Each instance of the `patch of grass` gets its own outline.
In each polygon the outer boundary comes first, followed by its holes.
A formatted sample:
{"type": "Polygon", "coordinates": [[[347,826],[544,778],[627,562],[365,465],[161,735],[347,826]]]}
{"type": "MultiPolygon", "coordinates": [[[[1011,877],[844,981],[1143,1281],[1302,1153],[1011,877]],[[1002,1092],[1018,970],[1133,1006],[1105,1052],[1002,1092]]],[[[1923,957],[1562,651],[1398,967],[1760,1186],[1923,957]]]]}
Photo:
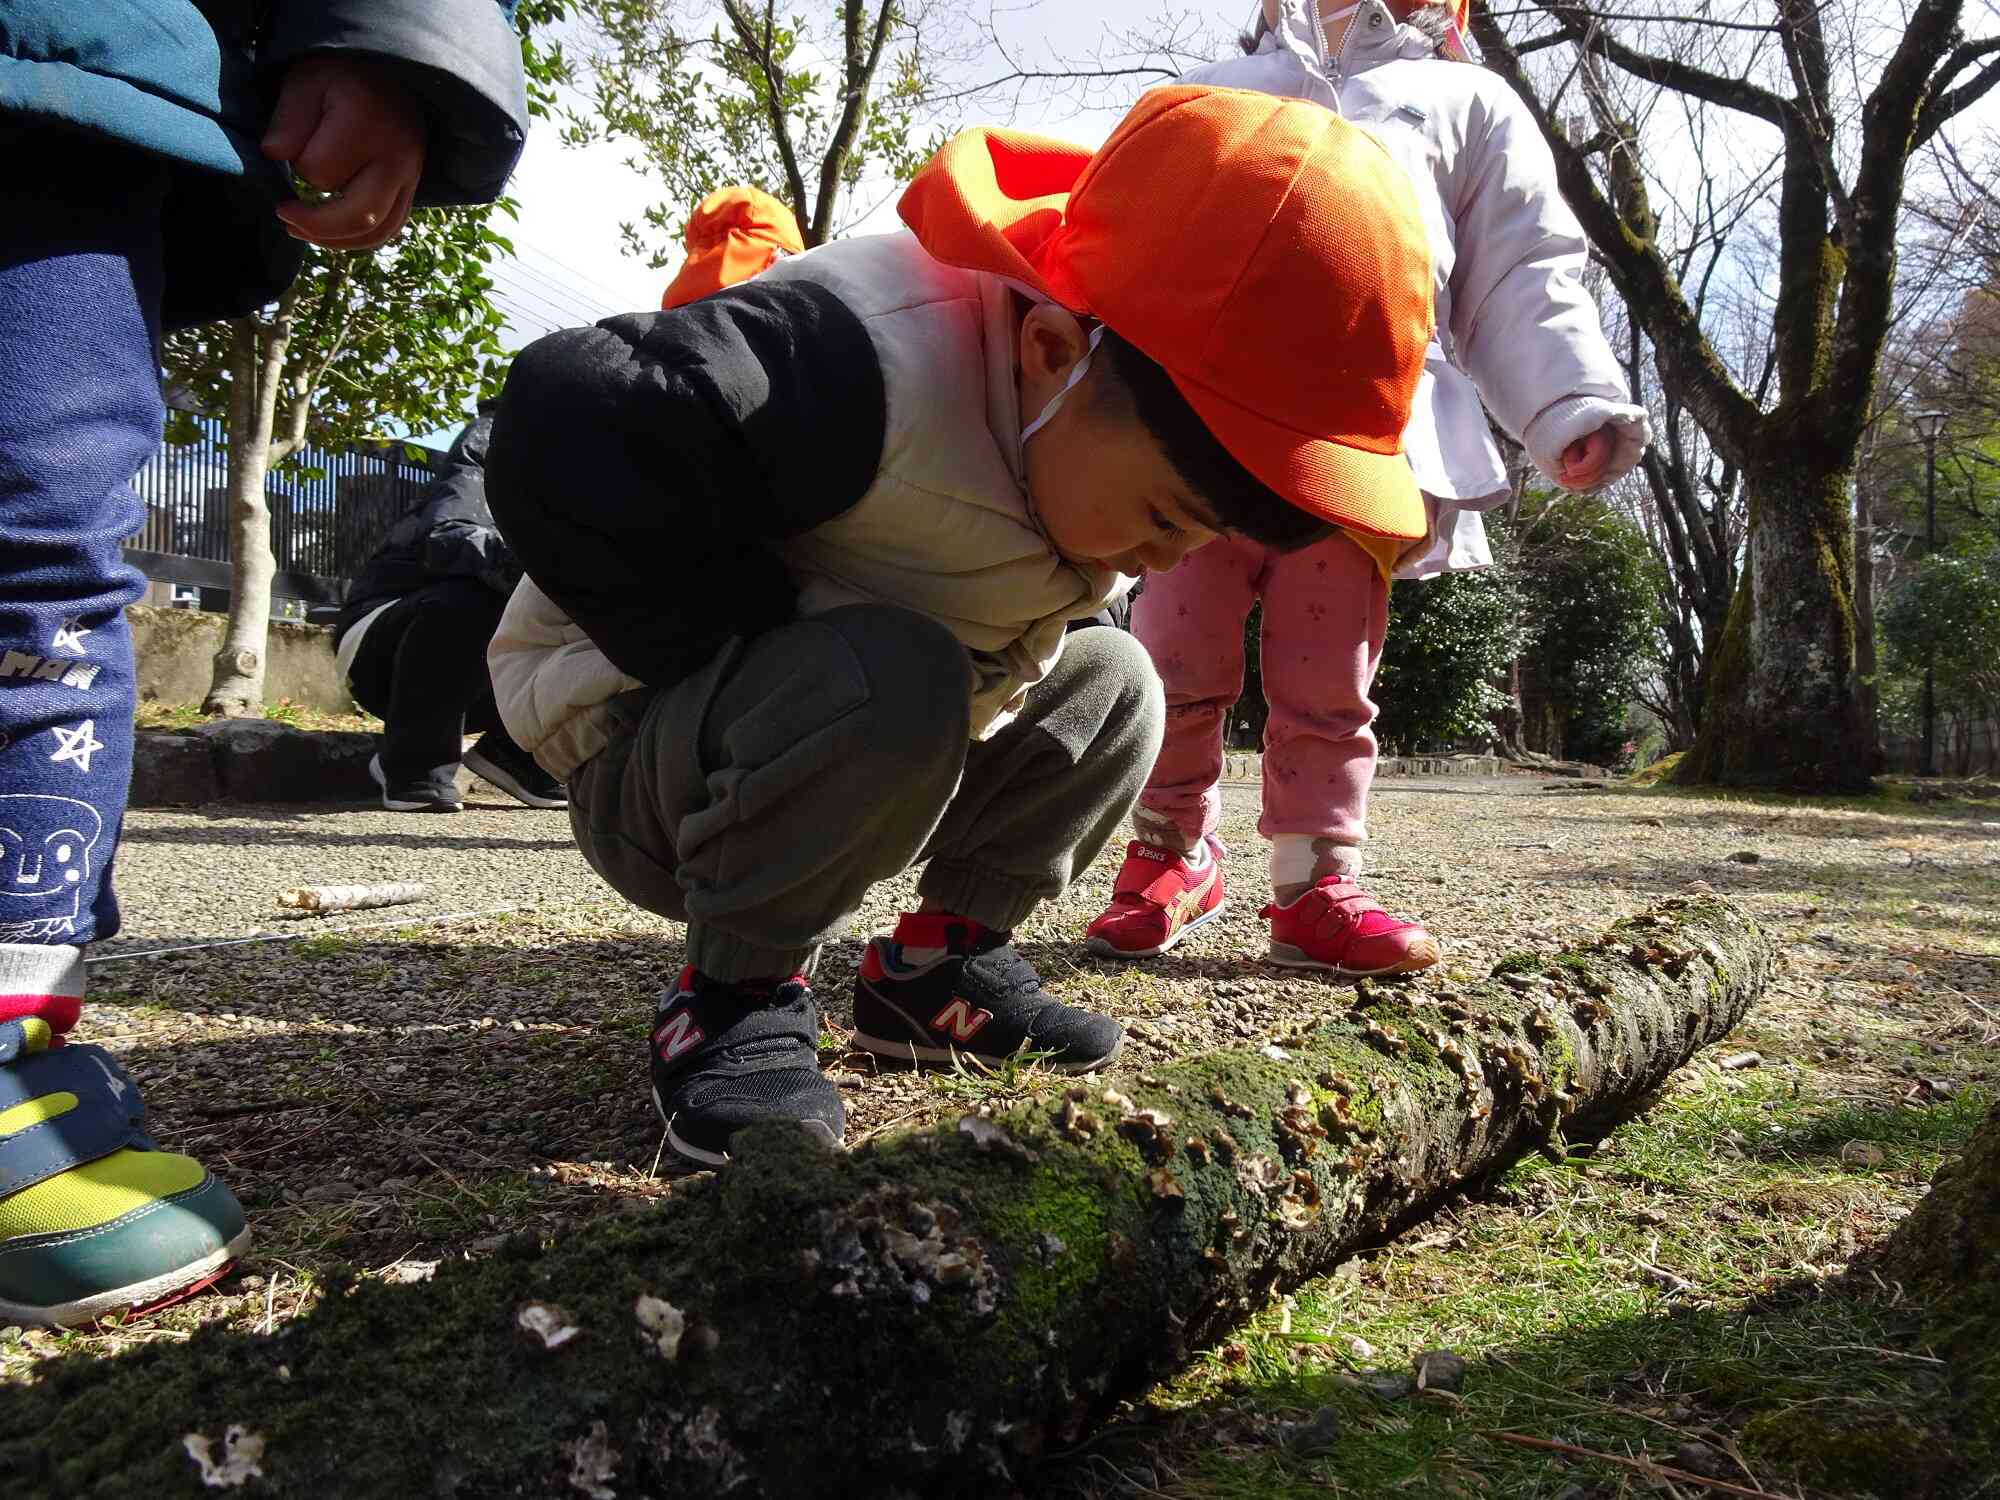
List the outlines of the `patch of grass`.
{"type": "Polygon", "coordinates": [[[1068,1075],[1059,1074],[1041,1066],[1054,1053],[1024,1049],[993,1065],[967,1055],[956,1054],[951,1070],[926,1073],[926,1083],[934,1094],[978,1103],[1005,1104],[1023,1100],[1069,1080],[1068,1075]]]}
{"type": "MultiPolygon", "coordinates": [[[[282,697],[277,703],[264,705],[262,717],[300,729],[379,733],[382,727],[379,718],[360,712],[339,713],[313,708],[282,697]]],[[[136,705],[136,728],[143,731],[172,731],[189,729],[221,720],[224,716],[205,712],[197,703],[168,704],[150,700],[136,705]]]]}
{"type": "Polygon", "coordinates": [[[477,1235],[483,1231],[505,1231],[526,1218],[528,1209],[549,1190],[543,1180],[522,1174],[511,1174],[478,1181],[435,1182],[408,1189],[404,1205],[407,1221],[415,1231],[444,1240],[477,1235]]]}
{"type": "MultiPolygon", "coordinates": [[[[1738,1438],[1764,1481],[1848,1497],[1937,1494],[1953,1476],[1948,1444],[1928,1430],[1947,1372],[1911,1341],[1910,1311],[1823,1285],[1820,1279],[1851,1254],[1854,1224],[1879,1225],[1914,1191],[1910,1180],[1967,1139],[1986,1106],[1971,1093],[1924,1107],[1867,1107],[1804,1092],[1776,1073],[1747,1079],[1714,1078],[1669,1098],[1587,1155],[1557,1166],[1532,1157],[1500,1179],[1494,1203],[1466,1211],[1451,1228],[1309,1284],[1149,1399],[1141,1420],[1115,1431],[1066,1470],[1069,1493],[1111,1496],[1144,1464],[1157,1492],[1182,1500],[1298,1500],[1325,1495],[1547,1497],[1577,1485],[1587,1494],[1641,1493],[1641,1480],[1609,1463],[1563,1461],[1481,1436],[1505,1430],[1672,1465],[1681,1444],[1704,1440],[1719,1451],[1738,1438]],[[1461,1396],[1385,1401],[1356,1376],[1361,1365],[1402,1371],[1426,1348],[1450,1348],[1471,1362],[1461,1396]],[[1344,1436],[1327,1457],[1297,1458],[1283,1444],[1285,1429],[1325,1405],[1337,1413],[1344,1436]],[[1889,1158],[1885,1168],[1857,1173],[1839,1164],[1841,1143],[1871,1139],[1889,1158]],[[1812,1412],[1845,1444],[1819,1443],[1783,1413],[1812,1412]]],[[[1753,1482],[1726,1457],[1720,1477],[1753,1482]]]]}

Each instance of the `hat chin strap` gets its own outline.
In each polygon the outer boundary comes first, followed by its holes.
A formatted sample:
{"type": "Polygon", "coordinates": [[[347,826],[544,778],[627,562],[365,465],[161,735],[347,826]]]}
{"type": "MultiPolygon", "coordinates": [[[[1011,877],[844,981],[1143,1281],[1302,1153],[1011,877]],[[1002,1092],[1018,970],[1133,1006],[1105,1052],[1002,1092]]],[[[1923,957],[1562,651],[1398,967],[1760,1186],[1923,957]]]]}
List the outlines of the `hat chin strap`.
{"type": "Polygon", "coordinates": [[[1073,366],[1064,386],[1047,402],[1039,415],[1023,429],[1020,441],[1024,459],[1027,441],[1053,418],[1070,393],[1087,374],[1093,357],[1101,342],[1106,327],[1101,323],[1090,333],[1087,351],[1073,366]]]}

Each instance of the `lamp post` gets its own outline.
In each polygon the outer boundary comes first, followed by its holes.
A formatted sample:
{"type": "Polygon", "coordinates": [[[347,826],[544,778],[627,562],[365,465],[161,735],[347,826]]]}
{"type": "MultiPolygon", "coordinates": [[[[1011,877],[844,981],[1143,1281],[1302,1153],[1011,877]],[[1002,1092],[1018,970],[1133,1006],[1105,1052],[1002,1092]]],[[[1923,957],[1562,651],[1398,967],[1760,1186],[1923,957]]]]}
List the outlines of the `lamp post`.
{"type": "MultiPolygon", "coordinates": [[[[1934,554],[1937,543],[1935,479],[1936,475],[1935,452],[1937,438],[1949,413],[1941,410],[1927,409],[1913,414],[1911,419],[1923,439],[1926,455],[1926,559],[1934,554]]],[[[1927,643],[1922,706],[1923,728],[1918,775],[1936,777],[1934,675],[1935,640],[1927,643]]]]}

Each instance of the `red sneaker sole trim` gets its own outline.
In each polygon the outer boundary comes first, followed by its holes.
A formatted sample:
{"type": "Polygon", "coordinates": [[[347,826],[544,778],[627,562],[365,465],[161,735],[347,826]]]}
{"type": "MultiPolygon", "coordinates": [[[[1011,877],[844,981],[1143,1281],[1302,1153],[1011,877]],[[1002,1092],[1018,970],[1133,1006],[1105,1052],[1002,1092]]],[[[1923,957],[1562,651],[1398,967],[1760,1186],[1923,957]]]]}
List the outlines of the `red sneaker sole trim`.
{"type": "Polygon", "coordinates": [[[121,1323],[176,1305],[207,1289],[225,1277],[249,1245],[252,1235],[248,1226],[231,1241],[199,1262],[150,1280],[107,1291],[70,1303],[38,1308],[0,1301],[0,1318],[27,1326],[74,1327],[97,1324],[112,1315],[121,1315],[121,1323]]]}
{"type": "Polygon", "coordinates": [[[1089,937],[1085,943],[1086,951],[1101,956],[1129,960],[1143,959],[1161,955],[1173,948],[1188,934],[1222,914],[1229,902],[1226,897],[1214,907],[1180,926],[1160,945],[1146,949],[1120,949],[1102,936],[1089,937]]]}
{"type": "Polygon", "coordinates": [[[1389,965],[1371,968],[1354,967],[1312,958],[1302,950],[1273,940],[1266,960],[1281,967],[1328,972],[1347,977],[1376,977],[1393,974],[1417,972],[1435,965],[1441,960],[1441,949],[1434,944],[1428,950],[1420,949],[1389,965]]]}

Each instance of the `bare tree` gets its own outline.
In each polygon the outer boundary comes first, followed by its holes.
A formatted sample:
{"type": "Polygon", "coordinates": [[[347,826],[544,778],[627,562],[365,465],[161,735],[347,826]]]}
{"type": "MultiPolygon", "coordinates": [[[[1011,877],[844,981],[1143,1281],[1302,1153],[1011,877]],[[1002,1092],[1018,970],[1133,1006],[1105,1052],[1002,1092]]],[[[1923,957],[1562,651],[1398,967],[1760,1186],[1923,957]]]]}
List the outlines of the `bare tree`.
{"type": "Polygon", "coordinates": [[[1472,26],[1488,63],[1534,111],[1555,157],[1560,184],[1648,345],[1661,383],[1743,484],[1747,515],[1744,567],[1705,683],[1701,729],[1682,775],[1685,779],[1833,791],[1866,786],[1872,745],[1859,694],[1851,490],[1894,306],[1899,230],[1910,158],[2000,79],[2000,36],[1969,41],[1960,30],[1964,0],[1918,0],[1901,24],[1811,0],[1778,0],[1767,18],[1725,19],[1652,0],[1630,0],[1612,11],[1568,0],[1537,0],[1504,18],[1477,0],[1472,26]],[[1760,390],[1756,371],[1732,367],[1709,333],[1663,239],[1654,194],[1670,166],[1641,126],[1640,109],[1667,95],[1732,114],[1743,139],[1775,141],[1777,187],[1767,308],[1773,388],[1760,390]]]}
{"type": "Polygon", "coordinates": [[[593,93],[589,109],[568,112],[567,142],[614,139],[632,145],[634,166],[656,180],[666,195],[622,228],[628,249],[660,267],[680,255],[679,237],[690,209],[716,187],[741,182],[764,188],[791,206],[809,248],[836,236],[886,202],[964,118],[1007,119],[1027,101],[1061,97],[1081,108],[1126,103],[1147,85],[1167,81],[1207,57],[1217,41],[1191,12],[1169,12],[1143,34],[1106,33],[1086,55],[1069,57],[1003,31],[994,11],[971,0],[815,0],[780,11],[775,0],[577,0],[575,10],[592,32],[587,50],[593,93]]]}

